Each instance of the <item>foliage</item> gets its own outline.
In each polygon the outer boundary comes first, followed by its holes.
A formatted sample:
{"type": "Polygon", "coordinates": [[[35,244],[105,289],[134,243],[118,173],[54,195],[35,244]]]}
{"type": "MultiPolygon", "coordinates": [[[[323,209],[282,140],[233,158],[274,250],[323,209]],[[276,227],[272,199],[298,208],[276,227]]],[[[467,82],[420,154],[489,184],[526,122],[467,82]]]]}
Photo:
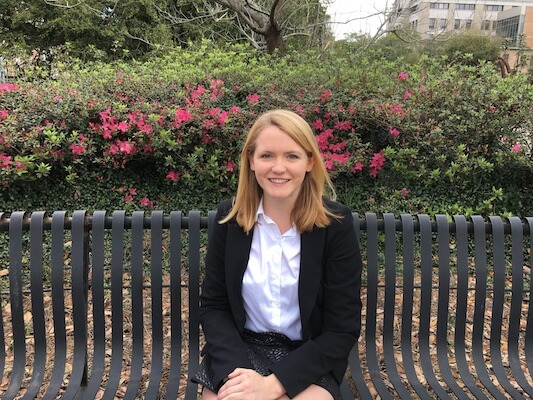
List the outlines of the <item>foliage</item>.
{"type": "Polygon", "coordinates": [[[503,45],[503,41],[500,37],[490,36],[481,32],[477,32],[472,30],[469,30],[457,36],[452,37],[446,41],[443,51],[446,56],[451,60],[455,60],[461,62],[477,63],[481,61],[491,61],[495,62],[499,56],[503,45]]]}
{"type": "Polygon", "coordinates": [[[56,80],[3,84],[0,88],[0,183],[4,211],[15,209],[153,209],[213,209],[217,202],[232,195],[236,189],[240,145],[253,120],[263,111],[277,107],[295,110],[311,123],[327,166],[338,189],[339,199],[356,211],[466,214],[533,215],[531,131],[533,88],[525,75],[515,74],[502,79],[490,63],[445,65],[439,60],[424,56],[415,64],[406,65],[371,53],[367,57],[348,53],[295,53],[281,59],[262,56],[246,46],[236,45],[220,49],[206,42],[193,49],[179,50],[145,62],[76,64],[60,70],[56,80]]]}

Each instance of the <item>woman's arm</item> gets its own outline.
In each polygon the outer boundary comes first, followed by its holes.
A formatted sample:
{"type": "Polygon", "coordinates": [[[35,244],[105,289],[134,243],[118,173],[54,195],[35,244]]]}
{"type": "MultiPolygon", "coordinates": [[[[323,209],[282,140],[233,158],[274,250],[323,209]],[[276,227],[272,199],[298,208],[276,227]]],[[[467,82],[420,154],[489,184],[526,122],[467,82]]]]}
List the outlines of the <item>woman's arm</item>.
{"type": "Polygon", "coordinates": [[[212,369],[214,373],[214,382],[218,383],[217,390],[228,375],[238,367],[245,368],[252,368],[246,349],[236,325],[231,309],[226,284],[225,258],[228,223],[222,224],[218,223],[228,212],[231,205],[229,201],[221,204],[217,212],[215,223],[209,236],[205,276],[200,297],[200,318],[207,344],[203,351],[210,354],[212,361],[212,369]]]}
{"type": "Polygon", "coordinates": [[[334,211],[344,217],[339,220],[333,220],[331,225],[327,229],[324,241],[323,275],[321,283],[322,299],[315,307],[321,307],[322,325],[318,332],[314,332],[312,337],[282,360],[270,368],[284,386],[289,397],[293,397],[325,374],[332,372],[340,384],[346,368],[348,355],[358,338],[361,324],[361,304],[360,293],[362,264],[359,247],[353,224],[353,218],[349,209],[343,206],[337,205],[334,211]]]}

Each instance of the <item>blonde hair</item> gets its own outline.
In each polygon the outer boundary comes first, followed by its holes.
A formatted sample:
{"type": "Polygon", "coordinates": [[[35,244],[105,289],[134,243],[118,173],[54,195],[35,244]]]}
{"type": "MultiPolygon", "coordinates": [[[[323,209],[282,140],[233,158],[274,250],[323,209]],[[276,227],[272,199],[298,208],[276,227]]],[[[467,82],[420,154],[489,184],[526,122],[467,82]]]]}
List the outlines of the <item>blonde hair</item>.
{"type": "Polygon", "coordinates": [[[247,136],[241,153],[240,164],[240,170],[237,193],[232,208],[229,213],[220,223],[225,223],[235,217],[238,224],[248,233],[253,229],[256,219],[256,214],[263,192],[256,179],[250,165],[250,158],[255,150],[258,135],[268,126],[276,126],[291,137],[306,153],[314,162],[312,170],[305,175],[297,200],[291,214],[291,219],[299,232],[310,231],[314,226],[324,227],[330,224],[331,218],[340,218],[325,207],[323,199],[326,187],[328,188],[332,199],[336,196],[334,188],[319,151],[313,131],[307,122],[296,113],[285,110],[272,110],[261,115],[254,123],[247,136]]]}

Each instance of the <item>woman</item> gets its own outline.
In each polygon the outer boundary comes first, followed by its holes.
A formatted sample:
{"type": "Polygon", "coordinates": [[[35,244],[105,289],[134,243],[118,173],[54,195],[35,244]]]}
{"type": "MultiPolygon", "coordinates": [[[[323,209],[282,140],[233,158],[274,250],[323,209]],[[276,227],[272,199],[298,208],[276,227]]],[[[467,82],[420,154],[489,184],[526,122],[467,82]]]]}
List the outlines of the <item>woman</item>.
{"type": "Polygon", "coordinates": [[[200,317],[206,340],[203,362],[193,381],[203,385],[203,400],[264,399],[340,399],[340,383],[346,370],[348,354],[356,342],[360,331],[361,304],[360,297],[361,259],[351,213],[347,207],[323,197],[326,186],[334,192],[310,126],[298,114],[283,110],[273,110],[260,116],[249,132],[241,154],[238,190],[234,200],[223,202],[218,208],[216,225],[210,235],[206,263],[206,274],[202,288],[200,317]]]}

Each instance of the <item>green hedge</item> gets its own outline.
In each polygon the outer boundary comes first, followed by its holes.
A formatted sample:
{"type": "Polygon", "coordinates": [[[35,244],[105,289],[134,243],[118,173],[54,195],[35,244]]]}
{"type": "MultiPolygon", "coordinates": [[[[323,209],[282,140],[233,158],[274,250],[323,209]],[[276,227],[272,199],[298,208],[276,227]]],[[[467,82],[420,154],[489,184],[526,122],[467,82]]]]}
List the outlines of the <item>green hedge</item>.
{"type": "Polygon", "coordinates": [[[238,170],[237,162],[242,140],[254,119],[268,109],[279,107],[295,110],[311,123],[337,188],[339,199],[356,211],[464,214],[533,215],[531,136],[533,116],[533,88],[521,74],[501,78],[493,65],[450,65],[443,59],[422,58],[416,65],[387,60],[372,53],[300,53],[281,58],[262,56],[242,45],[219,49],[205,42],[197,48],[166,53],[145,62],[82,65],[74,62],[56,66],[60,72],[56,79],[29,83],[8,83],[0,86],[0,196],[4,211],[46,209],[158,209],[207,210],[235,192],[238,170]]]}

